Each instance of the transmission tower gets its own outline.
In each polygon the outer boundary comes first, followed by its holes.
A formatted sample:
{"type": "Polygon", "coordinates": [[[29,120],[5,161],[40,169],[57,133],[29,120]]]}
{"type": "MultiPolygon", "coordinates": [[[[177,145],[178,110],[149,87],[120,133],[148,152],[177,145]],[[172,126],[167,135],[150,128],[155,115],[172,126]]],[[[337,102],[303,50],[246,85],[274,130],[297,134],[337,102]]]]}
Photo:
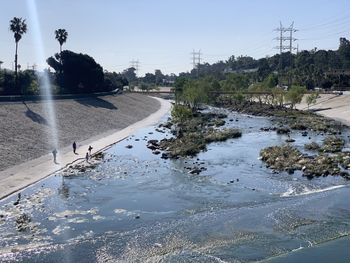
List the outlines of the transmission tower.
{"type": "Polygon", "coordinates": [[[191,53],[192,57],[191,62],[192,60],[191,64],[193,65],[193,69],[197,69],[197,77],[199,74],[199,66],[201,62],[201,51],[200,49],[197,53],[194,49],[191,53]]]}
{"type": "Polygon", "coordinates": [[[280,23],[280,27],[273,30],[279,32],[279,37],[277,37],[274,39],[279,41],[279,46],[275,47],[275,48],[280,50],[280,54],[282,54],[284,50],[288,50],[291,54],[292,52],[292,51],[297,49],[297,48],[293,46],[293,42],[297,40],[297,39],[293,37],[293,33],[297,32],[298,30],[294,28],[294,22],[288,27],[283,27],[281,21],[280,23]],[[289,45],[284,45],[285,40],[286,41],[289,41],[289,45]],[[285,36],[284,32],[285,33],[289,33],[288,36],[285,36]]]}
{"type": "MultiPolygon", "coordinates": [[[[293,33],[297,32],[298,30],[294,28],[294,22],[288,27],[283,27],[282,23],[280,21],[280,26],[273,31],[275,31],[279,32],[279,36],[274,39],[277,40],[279,44],[279,45],[274,48],[279,49],[280,53],[280,57],[279,66],[280,72],[282,72],[282,54],[284,50],[285,50],[289,51],[290,55],[289,60],[289,67],[292,68],[292,54],[293,50],[297,50],[298,48],[293,46],[294,41],[298,40],[297,39],[293,37],[293,33]],[[286,40],[288,44],[288,45],[283,44],[286,40]]],[[[288,86],[291,86],[291,76],[289,76],[288,81],[288,86]]]]}
{"type": "Polygon", "coordinates": [[[130,67],[131,67],[135,68],[136,74],[137,77],[139,69],[139,64],[140,64],[139,60],[134,60],[134,58],[131,62],[130,60],[130,67]]]}

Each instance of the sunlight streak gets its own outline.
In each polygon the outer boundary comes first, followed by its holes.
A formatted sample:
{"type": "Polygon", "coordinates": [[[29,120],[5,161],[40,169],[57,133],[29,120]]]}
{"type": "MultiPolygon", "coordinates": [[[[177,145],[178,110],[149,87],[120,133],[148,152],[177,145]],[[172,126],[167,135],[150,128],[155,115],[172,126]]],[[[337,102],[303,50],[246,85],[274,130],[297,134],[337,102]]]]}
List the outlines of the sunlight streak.
{"type": "MultiPolygon", "coordinates": [[[[50,136],[49,140],[52,145],[52,149],[58,149],[58,135],[56,123],[56,118],[54,106],[52,102],[52,95],[51,86],[48,74],[44,69],[43,74],[40,74],[40,78],[41,80],[39,84],[40,88],[40,93],[42,97],[45,111],[48,115],[50,131],[50,136]]],[[[35,0],[27,0],[27,4],[28,10],[30,15],[31,29],[33,35],[35,46],[35,50],[36,56],[39,61],[45,61],[45,55],[42,36],[41,31],[40,23],[37,12],[37,8],[35,0]]]]}

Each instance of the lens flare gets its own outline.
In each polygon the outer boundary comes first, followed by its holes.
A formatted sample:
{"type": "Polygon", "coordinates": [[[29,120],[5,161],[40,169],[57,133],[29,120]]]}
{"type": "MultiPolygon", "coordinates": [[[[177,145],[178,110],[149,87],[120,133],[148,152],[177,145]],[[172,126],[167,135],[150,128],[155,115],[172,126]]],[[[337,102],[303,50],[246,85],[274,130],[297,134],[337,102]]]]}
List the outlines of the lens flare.
{"type": "MultiPolygon", "coordinates": [[[[40,88],[40,93],[43,100],[42,102],[48,119],[50,130],[50,135],[48,139],[53,149],[58,149],[58,134],[56,122],[56,118],[54,106],[52,100],[52,93],[51,86],[48,73],[44,70],[42,74],[39,76],[41,80],[39,84],[40,88]]],[[[36,56],[39,61],[45,61],[45,55],[42,36],[41,31],[40,23],[37,11],[37,8],[35,0],[27,0],[27,5],[30,16],[29,18],[31,27],[31,33],[33,36],[35,47],[36,56]]]]}

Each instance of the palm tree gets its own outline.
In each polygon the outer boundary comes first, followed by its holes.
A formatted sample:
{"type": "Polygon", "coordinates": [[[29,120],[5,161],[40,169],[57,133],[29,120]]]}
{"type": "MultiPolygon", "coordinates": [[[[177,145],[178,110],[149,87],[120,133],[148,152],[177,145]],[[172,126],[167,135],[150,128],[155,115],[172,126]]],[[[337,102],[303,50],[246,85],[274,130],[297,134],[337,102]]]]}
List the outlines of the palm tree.
{"type": "Polygon", "coordinates": [[[68,32],[64,29],[59,29],[55,30],[55,37],[58,41],[60,45],[60,54],[62,51],[62,46],[66,41],[68,37],[68,32]]]}
{"type": "Polygon", "coordinates": [[[15,17],[11,20],[10,21],[10,29],[14,34],[15,41],[16,45],[15,56],[15,84],[17,88],[17,81],[18,77],[17,74],[17,70],[18,54],[17,56],[18,50],[18,43],[20,39],[21,39],[23,34],[27,32],[27,26],[25,22],[25,19],[15,17]]]}

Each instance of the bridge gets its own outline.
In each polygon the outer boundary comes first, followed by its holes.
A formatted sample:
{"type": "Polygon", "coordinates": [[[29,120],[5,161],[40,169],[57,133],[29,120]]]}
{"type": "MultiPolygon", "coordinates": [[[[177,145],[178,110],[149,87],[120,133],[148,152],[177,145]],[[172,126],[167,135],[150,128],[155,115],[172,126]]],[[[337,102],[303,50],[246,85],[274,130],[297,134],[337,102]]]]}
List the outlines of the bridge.
{"type": "MultiPolygon", "coordinates": [[[[266,91],[258,92],[260,91],[237,91],[239,92],[231,91],[214,91],[210,93],[216,95],[234,95],[238,93],[245,95],[270,95],[277,94],[272,92],[266,91]]],[[[174,95],[176,91],[172,90],[167,91],[161,90],[147,90],[149,91],[143,90],[135,90],[133,91],[129,91],[127,92],[134,93],[139,93],[148,95],[152,94],[153,95],[158,95],[156,94],[163,95],[174,95]]],[[[318,91],[319,94],[335,94],[340,95],[338,91],[318,91]]],[[[308,91],[304,94],[311,94],[315,91],[308,91]]]]}

